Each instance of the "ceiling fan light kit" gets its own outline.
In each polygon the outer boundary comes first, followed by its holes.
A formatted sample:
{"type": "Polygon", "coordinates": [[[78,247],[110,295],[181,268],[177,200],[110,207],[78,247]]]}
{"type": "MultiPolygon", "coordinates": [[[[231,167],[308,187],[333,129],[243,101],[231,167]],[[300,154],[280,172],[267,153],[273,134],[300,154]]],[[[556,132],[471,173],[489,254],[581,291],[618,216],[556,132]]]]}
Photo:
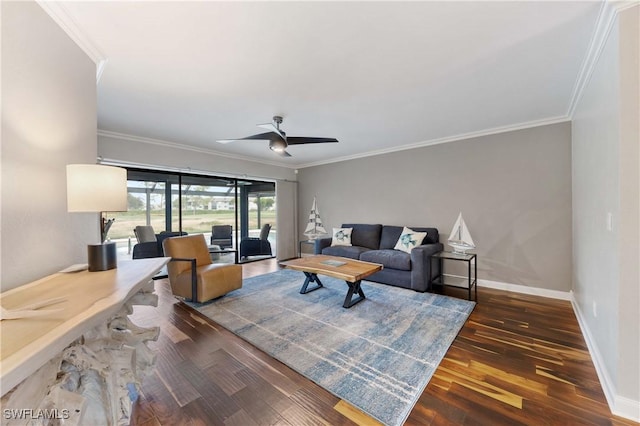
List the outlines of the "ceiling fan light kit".
{"type": "Polygon", "coordinates": [[[284,140],[285,139],[271,139],[269,143],[269,148],[273,151],[280,153],[286,150],[287,144],[284,140]]]}
{"type": "Polygon", "coordinates": [[[271,131],[238,139],[232,139],[216,140],[220,143],[228,143],[236,141],[249,140],[264,140],[269,142],[269,149],[282,156],[288,157],[292,156],[285,150],[290,145],[298,144],[321,143],[336,143],[339,141],[334,138],[308,137],[287,137],[285,132],[279,128],[284,119],[280,116],[274,116],[271,123],[260,124],[256,125],[271,131]]]}

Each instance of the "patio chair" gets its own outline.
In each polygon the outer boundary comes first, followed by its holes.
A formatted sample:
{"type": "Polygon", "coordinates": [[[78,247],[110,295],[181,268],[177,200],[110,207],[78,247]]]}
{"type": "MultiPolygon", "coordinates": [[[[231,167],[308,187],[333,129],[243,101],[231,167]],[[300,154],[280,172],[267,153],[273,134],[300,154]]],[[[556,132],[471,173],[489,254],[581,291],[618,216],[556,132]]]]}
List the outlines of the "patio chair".
{"type": "Polygon", "coordinates": [[[212,225],[211,245],[216,245],[222,248],[230,248],[233,246],[232,229],[232,225],[212,225]]]}
{"type": "Polygon", "coordinates": [[[270,242],[268,240],[268,236],[271,229],[271,224],[265,224],[262,228],[259,237],[243,237],[240,243],[240,257],[245,258],[249,256],[264,255],[272,256],[272,251],[270,242]]]}
{"type": "Polygon", "coordinates": [[[134,234],[139,244],[140,243],[153,242],[157,241],[156,235],[153,227],[149,225],[143,226],[136,226],[134,229],[134,234]]]}
{"type": "Polygon", "coordinates": [[[174,295],[181,297],[188,301],[201,303],[221,296],[231,291],[242,287],[242,266],[235,264],[213,264],[211,260],[204,235],[196,234],[165,239],[163,245],[165,254],[172,258],[168,266],[169,281],[174,295]]]}
{"type": "Polygon", "coordinates": [[[158,234],[155,234],[152,226],[136,226],[134,229],[134,233],[139,243],[133,246],[132,259],[138,259],[158,257],[164,257],[163,244],[164,239],[188,234],[185,232],[173,232],[163,231],[158,234]]]}

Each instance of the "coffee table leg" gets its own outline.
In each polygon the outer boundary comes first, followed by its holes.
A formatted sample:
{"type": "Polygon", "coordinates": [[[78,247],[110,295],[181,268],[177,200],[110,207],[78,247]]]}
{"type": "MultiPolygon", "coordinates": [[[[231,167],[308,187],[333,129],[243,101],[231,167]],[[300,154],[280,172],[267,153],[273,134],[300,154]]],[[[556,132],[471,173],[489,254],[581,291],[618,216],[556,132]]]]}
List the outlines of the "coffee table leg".
{"type": "Polygon", "coordinates": [[[305,281],[300,291],[300,294],[305,294],[313,291],[323,287],[323,286],[317,275],[315,273],[305,272],[304,273],[306,277],[305,281]],[[317,285],[316,286],[312,288],[308,288],[308,285],[313,282],[317,283],[317,285]]]}
{"type": "Polygon", "coordinates": [[[365,295],[361,287],[361,281],[359,280],[352,283],[347,281],[346,283],[350,287],[344,301],[343,306],[345,308],[349,308],[356,304],[365,299],[365,295]],[[354,299],[353,300],[353,295],[357,293],[360,296],[354,299]]]}

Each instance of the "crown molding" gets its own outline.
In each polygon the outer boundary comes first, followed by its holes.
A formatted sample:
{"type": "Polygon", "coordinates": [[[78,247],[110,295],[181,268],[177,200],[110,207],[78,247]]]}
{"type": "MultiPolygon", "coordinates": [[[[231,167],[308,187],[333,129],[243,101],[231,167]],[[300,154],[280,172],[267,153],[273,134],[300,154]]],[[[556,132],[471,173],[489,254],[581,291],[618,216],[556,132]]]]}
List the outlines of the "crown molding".
{"type": "Polygon", "coordinates": [[[640,4],[640,0],[613,0],[609,2],[616,11],[618,13],[635,6],[639,6],[640,4]]]}
{"type": "Polygon", "coordinates": [[[545,119],[520,123],[512,125],[491,128],[479,131],[465,133],[442,138],[436,139],[384,149],[348,156],[341,157],[324,161],[314,162],[296,166],[298,169],[334,163],[368,157],[387,154],[395,152],[425,147],[440,144],[493,135],[502,133],[555,124],[570,121],[570,117],[566,116],[558,116],[545,119]]]}
{"type": "Polygon", "coordinates": [[[537,127],[561,123],[570,121],[570,117],[564,116],[558,116],[545,119],[498,127],[436,139],[379,150],[321,161],[296,165],[292,165],[269,161],[259,158],[229,154],[214,150],[190,146],[162,140],[131,135],[98,129],[97,135],[100,136],[172,148],[219,156],[234,159],[247,161],[293,169],[299,169],[380,155],[396,152],[469,139],[537,127]]]}
{"type": "Polygon", "coordinates": [[[567,116],[572,118],[585,89],[589,82],[612,29],[618,14],[623,11],[629,8],[640,5],[640,0],[622,1],[604,1],[601,6],[593,34],[579,73],[575,83],[571,99],[568,107],[567,116]]]}
{"type": "Polygon", "coordinates": [[[107,60],[105,56],[94,43],[79,27],[68,12],[60,2],[41,0],[36,0],[37,3],[61,28],[89,57],[96,65],[96,84],[98,83],[103,73],[107,60]]]}
{"type": "Polygon", "coordinates": [[[97,135],[100,136],[130,141],[164,147],[189,151],[211,155],[214,155],[231,159],[240,160],[263,164],[292,169],[298,168],[297,166],[285,164],[253,157],[236,155],[205,148],[196,147],[158,139],[143,137],[98,129],[97,135]]]}

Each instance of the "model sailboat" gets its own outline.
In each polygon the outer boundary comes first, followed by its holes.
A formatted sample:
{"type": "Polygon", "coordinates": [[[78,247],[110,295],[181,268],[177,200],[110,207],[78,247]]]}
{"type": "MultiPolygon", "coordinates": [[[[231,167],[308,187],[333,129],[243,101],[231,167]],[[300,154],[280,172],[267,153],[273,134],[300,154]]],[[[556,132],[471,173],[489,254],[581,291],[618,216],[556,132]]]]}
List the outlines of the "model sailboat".
{"type": "Polygon", "coordinates": [[[318,236],[323,234],[327,234],[327,232],[323,226],[322,222],[317,205],[316,199],[314,196],[313,204],[309,216],[309,220],[304,233],[307,237],[313,240],[317,238],[318,236]]]}
{"type": "Polygon", "coordinates": [[[475,244],[473,240],[465,223],[461,213],[460,213],[455,223],[451,233],[448,239],[448,245],[452,247],[454,253],[460,253],[464,254],[468,250],[475,248],[475,244]]]}

